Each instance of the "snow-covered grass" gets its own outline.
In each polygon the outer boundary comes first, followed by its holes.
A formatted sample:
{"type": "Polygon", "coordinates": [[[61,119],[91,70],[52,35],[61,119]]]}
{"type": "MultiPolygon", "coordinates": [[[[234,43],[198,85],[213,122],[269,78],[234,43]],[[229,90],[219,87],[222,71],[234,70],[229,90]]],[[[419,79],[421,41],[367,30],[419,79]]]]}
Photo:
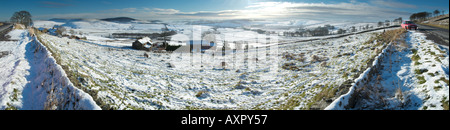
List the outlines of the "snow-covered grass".
{"type": "Polygon", "coordinates": [[[382,44],[373,40],[377,33],[366,33],[337,39],[277,46],[277,48],[267,50],[266,48],[250,49],[246,54],[244,50],[239,50],[235,53],[228,52],[223,57],[220,52],[196,53],[191,54],[187,53],[149,53],[150,58],[144,58],[144,52],[129,49],[106,46],[98,43],[56,37],[44,34],[40,36],[52,51],[59,52],[62,66],[66,66],[85,91],[92,95],[99,105],[104,109],[309,109],[315,102],[323,97],[332,99],[338,91],[344,91],[337,88],[347,80],[357,76],[367,64],[362,64],[377,55],[376,51],[380,49],[382,44]],[[283,54],[299,54],[304,53],[304,60],[300,61],[283,58],[283,54]],[[298,70],[282,69],[283,64],[289,64],[298,70]],[[175,66],[168,68],[168,63],[175,66]]]}
{"type": "Polygon", "coordinates": [[[48,28],[46,29],[53,28],[55,26],[63,25],[64,23],[61,22],[49,21],[37,20],[39,21],[34,21],[33,24],[34,27],[37,28],[48,28]]]}
{"type": "MultiPolygon", "coordinates": [[[[224,22],[217,22],[193,25],[179,24],[169,24],[167,29],[176,30],[178,34],[172,37],[171,42],[176,44],[190,39],[200,40],[206,31],[212,32],[209,38],[215,39],[218,46],[203,53],[188,53],[184,52],[162,53],[138,51],[130,48],[135,39],[118,39],[107,37],[112,33],[118,32],[145,33],[159,32],[165,24],[116,23],[94,20],[78,20],[61,24],[52,22],[48,24],[60,24],[68,28],[65,33],[87,38],[87,40],[78,40],[38,33],[39,42],[32,37],[20,36],[13,37],[22,42],[3,42],[14,47],[4,47],[0,49],[11,50],[22,48],[19,56],[7,60],[3,63],[13,63],[17,59],[25,59],[30,67],[24,69],[22,75],[12,76],[7,75],[14,66],[8,66],[1,70],[6,80],[0,80],[1,84],[7,84],[8,88],[0,92],[1,109],[111,109],[130,110],[143,109],[147,110],[168,109],[172,110],[187,109],[274,109],[279,110],[322,109],[332,102],[328,109],[347,109],[353,95],[366,92],[377,95],[358,102],[353,109],[448,109],[448,48],[443,48],[425,39],[423,34],[409,31],[403,44],[386,45],[402,37],[390,34],[389,28],[384,35],[383,30],[330,39],[304,42],[295,42],[300,40],[320,38],[324,37],[291,38],[260,34],[247,28],[290,29],[290,27],[280,27],[284,22],[271,24],[266,21],[259,21],[261,25],[255,26],[244,21],[244,25],[224,22]],[[46,46],[34,55],[30,55],[36,47],[41,47],[41,43],[46,46]],[[249,50],[241,50],[238,43],[249,44],[249,50]],[[72,98],[76,92],[85,102],[72,98]],[[228,50],[222,53],[222,46],[226,44],[228,50]],[[74,104],[60,106],[61,101],[74,104]],[[358,83],[365,81],[365,87],[353,87],[363,85],[358,83]],[[45,89],[29,87],[43,85],[45,89]],[[39,99],[35,105],[29,99],[39,99]],[[369,75],[374,70],[378,71],[377,75],[369,75]],[[10,88],[12,82],[19,85],[10,88]],[[237,27],[219,27],[228,25],[237,27]]],[[[329,24],[328,22],[314,21],[305,22],[291,21],[290,26],[314,27],[329,24]]],[[[333,23],[340,29],[357,24],[333,23]]],[[[21,35],[26,32],[13,32],[12,35],[21,35]]],[[[47,26],[47,22],[42,22],[40,26],[47,26]]],[[[365,25],[368,23],[361,23],[357,25],[365,25]]]]}
{"type": "MultiPolygon", "coordinates": [[[[62,34],[75,35],[79,37],[85,37],[90,41],[95,43],[104,44],[106,43],[113,46],[117,44],[111,41],[118,40],[111,38],[113,33],[158,33],[162,32],[162,29],[166,27],[170,30],[175,30],[178,34],[170,40],[176,42],[180,41],[185,42],[186,38],[195,40],[199,40],[203,35],[201,34],[208,31],[219,32],[214,35],[215,42],[220,42],[226,40],[231,42],[238,41],[257,41],[257,37],[265,36],[265,34],[258,34],[255,30],[259,30],[277,32],[274,34],[279,34],[285,31],[294,31],[300,27],[307,29],[313,29],[319,26],[331,25],[336,27],[335,29],[330,31],[335,33],[339,29],[348,29],[352,26],[356,26],[359,31],[360,27],[368,25],[375,27],[374,23],[337,22],[327,21],[301,20],[276,21],[272,20],[234,20],[212,21],[200,21],[180,22],[173,21],[166,24],[158,23],[118,23],[92,19],[81,19],[81,20],[51,21],[36,21],[35,27],[41,27],[50,28],[54,25],[60,25],[66,28],[66,31],[62,34]]],[[[279,41],[292,42],[303,40],[321,37],[285,37],[279,41]]],[[[118,46],[121,46],[119,42],[118,46]]]]}
{"type": "Polygon", "coordinates": [[[356,81],[356,85],[352,89],[345,97],[341,97],[326,109],[378,109],[382,110],[391,109],[395,110],[399,109],[416,110],[421,109],[425,110],[430,109],[448,109],[448,49],[441,47],[433,42],[425,39],[425,35],[418,32],[411,31],[406,33],[405,39],[401,37],[384,50],[382,54],[378,57],[369,73],[363,74],[361,79],[356,81]],[[337,103],[342,104],[337,106],[337,103]]]}
{"type": "MultiPolygon", "coordinates": [[[[23,62],[25,56],[24,52],[25,44],[19,44],[15,41],[0,41],[1,46],[0,51],[9,51],[10,54],[0,59],[0,85],[2,85],[0,91],[0,110],[6,109],[10,110],[17,109],[21,104],[20,100],[22,96],[21,92],[26,83],[26,69],[29,68],[26,63],[23,62]]],[[[21,38],[24,34],[24,30],[14,30],[6,34],[11,36],[11,39],[17,40],[21,38]]]]}
{"type": "Polygon", "coordinates": [[[0,83],[2,84],[2,88],[0,91],[0,109],[15,110],[13,109],[28,110],[39,110],[46,109],[50,110],[59,109],[71,110],[76,109],[86,109],[90,110],[95,109],[100,109],[93,100],[91,96],[76,88],[70,83],[61,67],[55,62],[55,60],[43,45],[37,41],[36,37],[31,37],[29,32],[26,30],[14,30],[9,33],[12,39],[20,39],[17,41],[5,42],[1,49],[4,49],[11,52],[11,54],[2,58],[1,62],[2,66],[0,83]]]}
{"type": "MultiPolygon", "coordinates": [[[[432,41],[426,39],[426,37],[423,33],[415,32],[409,32],[408,35],[407,42],[411,44],[412,48],[416,49],[418,51],[414,54],[413,52],[412,57],[421,57],[415,59],[415,62],[412,67],[414,71],[414,77],[416,77],[415,86],[411,91],[420,99],[422,99],[422,103],[419,109],[444,109],[445,104],[444,106],[443,102],[448,102],[449,92],[449,59],[448,48],[441,47],[432,41]]],[[[448,109],[448,103],[446,108],[448,109]]]]}

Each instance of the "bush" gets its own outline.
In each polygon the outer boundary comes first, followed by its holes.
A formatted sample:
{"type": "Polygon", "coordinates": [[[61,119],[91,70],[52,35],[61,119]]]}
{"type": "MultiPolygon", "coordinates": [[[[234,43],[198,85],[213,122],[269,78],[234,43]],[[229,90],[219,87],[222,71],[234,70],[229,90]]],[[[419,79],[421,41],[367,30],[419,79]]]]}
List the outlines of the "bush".
{"type": "Polygon", "coordinates": [[[287,61],[292,60],[296,60],[302,62],[304,62],[306,58],[304,57],[304,53],[296,54],[294,54],[286,52],[282,54],[284,59],[289,60],[287,61]]]}
{"type": "Polygon", "coordinates": [[[417,51],[418,53],[417,49],[411,49],[412,53],[415,55],[417,55],[417,51]]]}
{"type": "Polygon", "coordinates": [[[312,58],[311,62],[316,62],[320,60],[320,57],[319,57],[315,55],[313,55],[312,58]]]}
{"type": "Polygon", "coordinates": [[[419,83],[419,84],[423,84],[427,82],[426,81],[424,77],[425,76],[420,76],[418,77],[419,83]]]}
{"type": "Polygon", "coordinates": [[[327,62],[324,62],[319,65],[322,67],[327,67],[327,62]]]}
{"type": "Polygon", "coordinates": [[[283,64],[282,68],[286,70],[299,71],[300,70],[296,65],[295,63],[287,63],[283,64]]]}
{"type": "Polygon", "coordinates": [[[413,55],[411,58],[411,60],[416,61],[420,60],[422,58],[418,55],[413,55]]]}
{"type": "Polygon", "coordinates": [[[207,94],[208,95],[207,91],[200,91],[196,93],[198,94],[194,95],[198,98],[206,98],[207,94]]]}
{"type": "Polygon", "coordinates": [[[436,55],[436,53],[434,52],[429,51],[430,54],[432,55],[436,55]]]}
{"type": "Polygon", "coordinates": [[[435,57],[435,60],[438,62],[442,63],[442,62],[439,57],[435,57]]]}
{"type": "Polygon", "coordinates": [[[445,77],[440,77],[442,78],[438,79],[444,81],[448,86],[449,84],[449,80],[445,79],[445,77]]]}
{"type": "Polygon", "coordinates": [[[314,55],[310,58],[312,58],[311,62],[319,62],[326,61],[329,59],[325,57],[320,57],[316,55],[314,55]]]}
{"type": "Polygon", "coordinates": [[[344,73],[343,78],[346,79],[347,79],[349,74],[348,73],[344,73]]]}
{"type": "Polygon", "coordinates": [[[414,72],[415,70],[415,74],[421,75],[422,74],[429,71],[427,70],[429,69],[415,69],[414,72]]]}
{"type": "Polygon", "coordinates": [[[423,64],[417,61],[413,63],[415,64],[413,65],[420,65],[423,64]]]}
{"type": "Polygon", "coordinates": [[[443,106],[444,110],[449,110],[449,99],[448,101],[447,97],[444,97],[441,102],[442,104],[442,108],[443,106]]]}

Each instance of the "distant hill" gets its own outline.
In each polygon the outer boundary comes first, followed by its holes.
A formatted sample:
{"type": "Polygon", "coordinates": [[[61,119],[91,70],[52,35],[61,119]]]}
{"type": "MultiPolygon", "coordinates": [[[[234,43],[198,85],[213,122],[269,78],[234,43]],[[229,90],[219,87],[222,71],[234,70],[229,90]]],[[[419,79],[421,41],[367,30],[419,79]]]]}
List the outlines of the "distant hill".
{"type": "Polygon", "coordinates": [[[49,21],[60,22],[64,23],[69,22],[81,21],[84,19],[78,18],[72,19],[58,18],[51,18],[53,19],[49,19],[49,21]]]}
{"type": "Polygon", "coordinates": [[[114,18],[109,18],[101,19],[99,20],[111,22],[126,23],[135,21],[137,20],[132,18],[126,17],[118,17],[114,18]]]}

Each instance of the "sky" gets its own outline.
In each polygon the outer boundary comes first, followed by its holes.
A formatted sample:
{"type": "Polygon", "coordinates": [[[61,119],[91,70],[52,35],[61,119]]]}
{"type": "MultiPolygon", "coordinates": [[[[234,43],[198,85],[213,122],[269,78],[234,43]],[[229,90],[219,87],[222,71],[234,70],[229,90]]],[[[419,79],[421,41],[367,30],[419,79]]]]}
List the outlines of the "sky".
{"type": "Polygon", "coordinates": [[[0,0],[0,21],[8,20],[14,12],[25,10],[31,13],[34,20],[45,20],[53,18],[93,18],[130,17],[145,20],[172,20],[195,19],[295,19],[330,20],[365,21],[377,21],[402,17],[406,20],[413,13],[425,11],[431,12],[437,9],[444,10],[448,14],[449,8],[449,0],[0,0]]]}

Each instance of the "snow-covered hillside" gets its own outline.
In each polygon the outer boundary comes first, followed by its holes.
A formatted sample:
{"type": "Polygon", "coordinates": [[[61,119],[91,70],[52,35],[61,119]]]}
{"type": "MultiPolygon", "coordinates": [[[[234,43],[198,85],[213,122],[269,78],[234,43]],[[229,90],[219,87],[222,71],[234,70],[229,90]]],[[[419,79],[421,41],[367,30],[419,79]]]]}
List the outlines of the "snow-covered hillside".
{"type": "Polygon", "coordinates": [[[13,30],[7,35],[11,35],[11,39],[16,39],[19,41],[14,41],[0,42],[1,46],[0,50],[12,52],[10,54],[0,59],[0,84],[2,85],[0,91],[0,109],[40,110],[45,109],[78,110],[85,109],[87,110],[100,109],[93,100],[91,96],[73,86],[60,66],[56,63],[54,59],[44,46],[33,37],[25,30],[13,30]]]}
{"type": "MultiPolygon", "coordinates": [[[[369,26],[376,27],[375,23],[340,22],[307,20],[286,20],[288,21],[280,20],[277,21],[273,20],[236,20],[200,21],[173,21],[166,23],[147,23],[139,22],[119,23],[93,19],[70,19],[66,20],[56,19],[55,20],[45,21],[36,21],[35,27],[51,28],[55,25],[60,25],[66,28],[63,34],[74,35],[81,37],[85,37],[89,40],[95,42],[100,43],[108,41],[119,40],[117,39],[112,39],[112,33],[161,33],[167,26],[167,29],[177,32],[177,35],[183,35],[183,38],[175,37],[172,41],[186,40],[185,36],[191,40],[203,37],[203,33],[208,32],[214,32],[217,42],[225,39],[228,41],[254,41],[258,35],[267,35],[265,34],[260,34],[255,30],[274,32],[274,35],[282,34],[284,32],[293,32],[298,31],[299,28],[313,30],[319,26],[324,27],[328,25],[336,27],[329,32],[333,33],[337,33],[338,29],[342,29],[347,30],[354,26],[361,31],[361,27],[369,26]]],[[[291,38],[289,37],[285,40],[302,40],[312,38],[310,37],[295,37],[291,38]]]]}
{"type": "Polygon", "coordinates": [[[429,110],[427,109],[437,110],[448,109],[449,93],[449,58],[448,47],[443,47],[427,39],[423,33],[412,31],[408,31],[405,38],[391,44],[378,58],[376,62],[378,68],[369,68],[372,69],[379,69],[370,71],[376,73],[365,73],[358,79],[357,79],[350,92],[332,103],[327,109],[346,109],[393,110],[429,110]]]}
{"type": "Polygon", "coordinates": [[[35,21],[33,22],[33,26],[37,28],[48,28],[46,29],[53,28],[55,26],[57,26],[65,24],[66,23],[61,22],[49,21],[37,20],[39,21],[35,21]]]}
{"type": "MultiPolygon", "coordinates": [[[[38,33],[40,42],[26,30],[15,30],[9,33],[14,41],[1,41],[0,51],[12,52],[1,60],[0,81],[2,88],[0,92],[0,109],[118,109],[122,110],[137,109],[153,110],[206,109],[324,109],[329,103],[328,109],[445,109],[444,104],[448,104],[448,49],[434,44],[421,33],[412,31],[407,33],[402,43],[394,43],[385,48],[388,43],[379,41],[381,33],[395,29],[388,29],[342,36],[338,38],[330,38],[334,36],[298,37],[287,37],[279,35],[278,31],[296,31],[299,27],[307,29],[328,25],[335,26],[334,33],[338,29],[370,25],[375,27],[374,23],[337,22],[297,20],[285,21],[255,20],[202,21],[159,23],[148,23],[138,22],[118,23],[92,19],[88,20],[68,20],[38,21],[34,27],[49,27],[56,24],[65,27],[64,34],[86,37],[86,41],[38,33]],[[170,45],[181,44],[190,40],[213,40],[217,46],[202,53],[194,50],[193,53],[177,51],[171,52],[148,52],[131,49],[132,44],[136,39],[111,37],[111,33],[160,33],[167,28],[178,33],[169,40],[170,45]],[[356,94],[360,97],[355,104],[352,97],[356,94]],[[376,68],[377,75],[367,75],[376,68]],[[267,34],[263,31],[273,31],[277,33],[267,34]],[[55,60],[50,52],[54,52],[55,60]],[[324,39],[307,41],[309,39],[324,39]]],[[[155,38],[151,38],[153,43],[161,43],[155,38]]],[[[193,44],[194,49],[200,47],[193,44]]]]}
{"type": "Polygon", "coordinates": [[[191,55],[187,53],[149,53],[149,59],[143,55],[147,52],[114,47],[96,43],[57,37],[48,35],[42,35],[42,39],[52,48],[61,53],[62,66],[67,66],[82,79],[82,85],[93,95],[112,109],[308,109],[316,95],[323,91],[337,92],[339,85],[351,78],[355,77],[368,60],[376,56],[376,52],[382,43],[369,40],[377,35],[373,33],[366,33],[332,40],[281,45],[276,48],[266,49],[268,48],[250,49],[247,54],[243,49],[234,53],[229,51],[223,57],[221,52],[195,53],[191,55]]]}

